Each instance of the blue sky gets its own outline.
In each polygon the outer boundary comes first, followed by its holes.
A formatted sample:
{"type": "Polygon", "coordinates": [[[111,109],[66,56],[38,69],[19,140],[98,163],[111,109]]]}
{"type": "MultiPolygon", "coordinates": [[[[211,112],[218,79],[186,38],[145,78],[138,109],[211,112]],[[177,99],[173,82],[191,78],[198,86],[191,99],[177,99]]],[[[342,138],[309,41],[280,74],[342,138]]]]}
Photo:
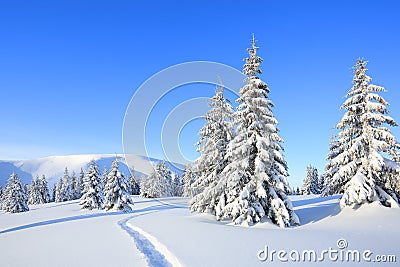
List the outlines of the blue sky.
{"type": "MultiPolygon", "coordinates": [[[[196,60],[220,62],[241,70],[251,34],[255,32],[260,56],[264,58],[262,79],[267,82],[271,90],[270,98],[276,105],[275,112],[286,150],[285,155],[289,165],[292,184],[298,185],[303,178],[307,164],[315,164],[322,172],[332,129],[344,113],[338,109],[351,85],[351,67],[359,56],[369,61],[368,67],[374,83],[385,87],[389,91],[383,95],[391,105],[389,109],[394,119],[400,122],[400,34],[399,2],[395,1],[264,1],[257,2],[239,1],[200,1],[192,2],[158,1],[48,1],[0,1],[0,110],[1,118],[0,139],[0,159],[30,158],[55,155],[90,153],[120,153],[122,149],[121,135],[124,113],[135,90],[153,74],[175,64],[196,60]]],[[[200,122],[192,122],[182,133],[180,143],[188,157],[195,157],[193,144],[200,122]]],[[[394,134],[400,139],[400,129],[393,129],[394,134]]],[[[190,95],[193,87],[188,87],[186,93],[190,95]]]]}

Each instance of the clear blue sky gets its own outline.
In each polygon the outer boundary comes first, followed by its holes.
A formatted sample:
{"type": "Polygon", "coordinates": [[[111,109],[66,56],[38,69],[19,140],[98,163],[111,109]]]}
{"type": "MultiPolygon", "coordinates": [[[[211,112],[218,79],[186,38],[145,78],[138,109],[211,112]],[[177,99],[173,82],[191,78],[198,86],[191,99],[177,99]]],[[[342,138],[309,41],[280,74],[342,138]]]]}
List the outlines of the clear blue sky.
{"type": "MultiPolygon", "coordinates": [[[[262,79],[267,82],[271,90],[270,98],[276,105],[274,112],[280,123],[281,134],[285,141],[286,155],[293,185],[298,185],[303,178],[307,164],[315,164],[322,172],[332,129],[344,113],[338,109],[351,85],[351,67],[359,56],[368,60],[369,73],[375,84],[384,86],[389,91],[383,95],[390,104],[391,116],[400,123],[400,30],[399,1],[209,1],[14,1],[0,1],[0,159],[30,158],[53,155],[92,153],[113,153],[122,151],[121,135],[124,112],[135,90],[153,74],[174,64],[196,60],[217,61],[241,70],[251,35],[254,31],[260,47],[259,54],[264,58],[262,79]]],[[[194,157],[195,131],[199,124],[194,123],[183,132],[181,143],[189,157],[194,157]]],[[[394,134],[400,139],[400,129],[393,129],[394,134]]]]}

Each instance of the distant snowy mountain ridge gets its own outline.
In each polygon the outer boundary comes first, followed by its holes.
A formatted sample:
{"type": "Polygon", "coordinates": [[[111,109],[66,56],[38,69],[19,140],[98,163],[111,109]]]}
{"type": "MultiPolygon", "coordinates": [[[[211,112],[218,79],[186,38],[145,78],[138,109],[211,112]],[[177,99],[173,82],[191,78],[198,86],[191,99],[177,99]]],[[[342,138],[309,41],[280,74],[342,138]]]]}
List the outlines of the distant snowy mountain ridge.
{"type": "MultiPolygon", "coordinates": [[[[75,172],[77,176],[82,168],[85,171],[90,161],[95,160],[102,173],[105,166],[109,171],[112,161],[115,161],[116,154],[85,154],[83,155],[52,156],[41,158],[25,160],[0,160],[0,185],[4,186],[11,173],[15,172],[22,181],[23,183],[30,184],[33,177],[45,175],[50,187],[54,185],[63,175],[65,167],[67,167],[70,173],[75,172]]],[[[153,169],[153,163],[159,161],[158,159],[148,158],[144,156],[129,155],[129,162],[132,163],[135,170],[135,175],[141,176],[144,175],[149,175],[153,169]]],[[[129,177],[129,169],[126,163],[124,156],[117,156],[120,160],[120,171],[129,177]]],[[[168,163],[172,171],[179,172],[183,166],[175,163],[174,164],[168,163]]]]}

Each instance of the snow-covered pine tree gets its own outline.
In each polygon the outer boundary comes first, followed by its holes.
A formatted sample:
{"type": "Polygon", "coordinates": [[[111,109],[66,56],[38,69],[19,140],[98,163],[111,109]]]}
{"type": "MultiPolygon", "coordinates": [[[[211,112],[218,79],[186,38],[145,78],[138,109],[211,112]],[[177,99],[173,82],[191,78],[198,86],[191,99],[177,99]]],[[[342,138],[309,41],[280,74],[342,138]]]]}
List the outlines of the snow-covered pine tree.
{"type": "Polygon", "coordinates": [[[303,185],[301,191],[303,195],[315,194],[319,194],[319,184],[318,182],[319,178],[318,171],[314,166],[310,165],[309,165],[306,170],[306,176],[303,182],[303,185]]]}
{"type": "Polygon", "coordinates": [[[72,171],[71,178],[71,199],[74,200],[75,200],[80,198],[80,188],[79,181],[74,171],[72,171]]]}
{"type": "Polygon", "coordinates": [[[129,194],[127,182],[123,174],[119,170],[118,158],[112,163],[111,169],[107,176],[107,181],[104,192],[105,197],[105,201],[104,208],[107,210],[113,209],[114,210],[121,210],[125,212],[131,211],[132,209],[128,204],[134,204],[129,194]]]}
{"type": "MultiPolygon", "coordinates": [[[[335,135],[333,135],[330,140],[328,154],[326,160],[327,160],[327,164],[326,164],[323,176],[324,176],[324,188],[323,192],[321,192],[323,196],[332,195],[330,194],[335,194],[337,188],[332,187],[331,184],[332,179],[333,175],[338,171],[336,164],[334,164],[332,160],[340,154],[344,152],[344,148],[345,148],[344,144],[340,144],[338,137],[335,135]]],[[[344,184],[338,185],[340,184],[335,184],[338,188],[344,186],[344,184]]]]}
{"type": "Polygon", "coordinates": [[[172,196],[172,173],[169,166],[167,166],[165,161],[163,160],[157,167],[157,172],[160,178],[165,181],[165,186],[160,193],[161,193],[161,196],[166,197],[172,196]]]}
{"type": "Polygon", "coordinates": [[[318,194],[322,194],[324,192],[325,188],[325,178],[324,174],[320,174],[322,175],[319,175],[318,180],[318,194]]]}
{"type": "Polygon", "coordinates": [[[42,204],[45,202],[42,200],[42,196],[40,190],[40,183],[39,176],[35,177],[37,178],[32,178],[32,181],[29,190],[28,200],[28,204],[32,205],[35,204],[42,204]]]}
{"type": "MultiPolygon", "coordinates": [[[[218,180],[219,175],[228,163],[227,159],[225,158],[228,145],[233,136],[233,124],[232,120],[233,116],[233,109],[228,100],[224,96],[224,87],[221,81],[215,88],[215,94],[209,101],[210,110],[204,116],[205,123],[199,132],[199,140],[197,143],[197,150],[200,154],[199,158],[194,163],[192,169],[199,175],[192,185],[192,191],[199,193],[203,191],[208,185],[218,180]]],[[[209,203],[198,203],[196,198],[194,198],[191,203],[192,210],[196,210],[201,211],[205,209],[204,205],[209,206],[215,205],[211,199],[208,200],[209,203]]]]}
{"type": "Polygon", "coordinates": [[[79,176],[77,180],[77,185],[76,187],[78,191],[77,192],[77,199],[80,199],[82,195],[83,190],[83,186],[84,182],[83,182],[85,175],[83,169],[81,168],[79,176]]]}
{"type": "Polygon", "coordinates": [[[44,175],[40,179],[38,175],[35,179],[32,179],[32,182],[30,187],[29,192],[28,204],[42,204],[49,203],[50,201],[50,197],[46,179],[44,175]]]}
{"type": "Polygon", "coordinates": [[[347,99],[340,108],[347,110],[336,127],[339,131],[337,138],[337,147],[332,156],[328,156],[331,175],[326,192],[330,194],[344,193],[340,203],[342,207],[359,205],[376,201],[388,207],[399,207],[398,200],[392,189],[387,187],[388,180],[399,179],[395,172],[400,166],[383,155],[396,155],[399,146],[395,138],[386,126],[397,126],[396,122],[388,115],[387,102],[378,93],[386,91],[383,87],[371,84],[372,79],[366,73],[366,61],[358,59],[353,69],[353,86],[347,94],[347,99]]]}
{"type": "Polygon", "coordinates": [[[148,198],[156,198],[163,197],[165,193],[166,188],[166,184],[164,179],[155,171],[154,170],[147,178],[145,183],[147,187],[142,188],[142,194],[148,198]]]}
{"type": "MultiPolygon", "coordinates": [[[[235,138],[230,142],[226,158],[230,162],[221,173],[221,177],[217,183],[210,184],[203,192],[195,197],[203,195],[200,199],[210,198],[218,202],[216,206],[213,205],[204,211],[209,211],[216,214],[217,219],[231,218],[235,224],[245,223],[250,224],[257,223],[264,217],[281,227],[286,227],[299,224],[298,216],[294,213],[290,199],[284,193],[290,190],[286,179],[288,175],[286,162],[283,156],[282,138],[278,135],[277,122],[272,112],[273,104],[268,98],[269,88],[258,76],[261,72],[259,67],[262,60],[257,54],[258,47],[256,47],[254,36],[248,50],[249,56],[246,60],[243,72],[246,76],[245,86],[240,89],[240,96],[237,101],[239,105],[235,114],[236,134],[235,138]]],[[[201,205],[192,205],[192,210],[203,211],[201,205]]],[[[197,200],[193,203],[202,203],[197,200]]]]}
{"type": "Polygon", "coordinates": [[[3,203],[5,200],[5,196],[4,198],[5,194],[5,188],[3,191],[3,189],[0,184],[0,210],[3,210],[3,203]]]}
{"type": "Polygon", "coordinates": [[[56,202],[56,196],[57,192],[56,194],[57,188],[57,184],[54,184],[53,186],[51,200],[52,202],[56,202]]]}
{"type": "Polygon", "coordinates": [[[29,185],[27,184],[23,184],[23,189],[25,194],[28,196],[29,189],[29,185]]]}
{"type": "Polygon", "coordinates": [[[72,182],[71,177],[69,174],[68,168],[66,167],[64,171],[63,182],[61,189],[62,194],[63,198],[62,197],[62,202],[67,201],[74,199],[73,185],[72,182]]]}
{"type": "Polygon", "coordinates": [[[178,173],[172,172],[172,179],[171,188],[172,196],[180,197],[183,196],[183,182],[182,178],[178,173]]]}
{"type": "Polygon", "coordinates": [[[39,181],[40,192],[41,198],[42,203],[49,203],[50,201],[50,195],[47,181],[44,174],[43,174],[39,181]]]}
{"type": "MultiPolygon", "coordinates": [[[[149,188],[151,184],[150,177],[148,176],[142,176],[140,182],[140,196],[143,197],[148,198],[148,188],[149,188]]],[[[151,175],[154,174],[153,176],[155,176],[155,173],[154,171],[151,175]]]]}
{"type": "Polygon", "coordinates": [[[171,189],[171,173],[170,168],[166,166],[165,161],[157,162],[154,167],[154,171],[150,175],[144,179],[142,179],[141,188],[141,196],[149,198],[153,198],[166,197],[172,196],[171,189]]]}
{"type": "Polygon", "coordinates": [[[107,182],[108,172],[108,171],[105,165],[103,169],[102,180],[104,186],[107,182]]]}
{"type": "Polygon", "coordinates": [[[193,197],[200,192],[196,192],[192,185],[196,181],[197,177],[196,173],[193,171],[193,167],[190,163],[185,166],[182,179],[183,179],[184,186],[183,191],[183,196],[192,198],[193,197]]]}
{"type": "Polygon", "coordinates": [[[136,177],[135,176],[135,171],[133,166],[130,170],[129,184],[130,194],[135,195],[139,195],[140,193],[140,185],[136,177]]]}
{"type": "Polygon", "coordinates": [[[97,209],[103,209],[104,200],[103,187],[99,169],[94,160],[92,160],[84,178],[82,196],[80,200],[81,209],[90,209],[88,210],[97,209]]]}
{"type": "Polygon", "coordinates": [[[61,177],[57,184],[56,183],[55,188],[54,201],[57,202],[63,202],[64,198],[63,184],[64,184],[62,177],[61,177]]]}
{"type": "Polygon", "coordinates": [[[27,206],[28,197],[20,180],[17,175],[18,174],[12,173],[9,179],[8,180],[7,186],[4,206],[4,210],[7,212],[15,213],[29,211],[28,204],[27,206]]]}

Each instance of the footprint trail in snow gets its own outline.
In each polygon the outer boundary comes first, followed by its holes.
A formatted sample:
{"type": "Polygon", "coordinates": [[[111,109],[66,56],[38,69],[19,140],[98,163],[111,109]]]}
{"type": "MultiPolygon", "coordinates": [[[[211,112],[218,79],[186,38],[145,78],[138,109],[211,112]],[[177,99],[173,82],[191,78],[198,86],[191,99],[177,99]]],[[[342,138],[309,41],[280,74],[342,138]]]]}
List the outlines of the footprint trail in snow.
{"type": "Polygon", "coordinates": [[[132,216],[118,222],[118,225],[131,236],[134,240],[136,246],[140,252],[144,254],[150,267],[180,267],[182,266],[177,258],[161,243],[157,239],[140,228],[133,225],[128,221],[136,216],[132,216]]]}

